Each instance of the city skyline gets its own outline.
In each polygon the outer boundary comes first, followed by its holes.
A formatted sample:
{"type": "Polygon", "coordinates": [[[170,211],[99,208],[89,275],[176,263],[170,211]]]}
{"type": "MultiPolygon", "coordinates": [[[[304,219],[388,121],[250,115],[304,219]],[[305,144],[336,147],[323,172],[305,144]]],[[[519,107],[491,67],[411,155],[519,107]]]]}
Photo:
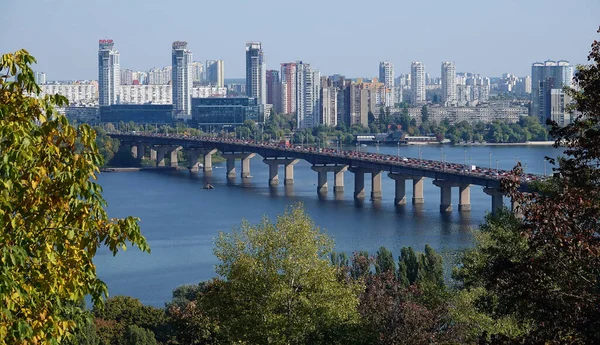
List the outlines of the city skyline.
{"type": "MultiPolygon", "coordinates": [[[[100,3],[80,3],[66,0],[41,2],[31,6],[32,1],[10,2],[5,9],[9,14],[27,12],[32,24],[19,30],[0,31],[0,39],[6,52],[26,48],[39,60],[36,70],[46,72],[48,80],[94,79],[97,66],[90,62],[97,53],[94,44],[98,38],[114,38],[122,57],[121,69],[144,70],[169,65],[169,54],[165,51],[175,39],[186,39],[199,60],[219,59],[228,64],[227,78],[244,78],[243,45],[250,41],[261,41],[266,52],[267,69],[276,69],[284,61],[308,60],[325,75],[340,74],[353,77],[377,77],[377,63],[389,60],[395,67],[396,75],[410,72],[410,61],[422,61],[425,66],[438,66],[443,61],[455,61],[458,72],[473,72],[493,77],[507,72],[521,76],[529,75],[531,62],[550,60],[569,60],[574,64],[585,63],[590,39],[594,36],[598,23],[593,14],[600,12],[600,3],[593,0],[580,0],[577,12],[563,5],[553,7],[553,1],[504,2],[482,6],[479,2],[437,3],[431,0],[412,4],[400,4],[390,1],[378,7],[366,7],[350,1],[343,2],[335,1],[325,3],[309,0],[299,4],[284,4],[272,1],[239,2],[233,8],[229,2],[209,3],[179,2],[188,10],[175,13],[165,4],[150,4],[134,1],[123,3],[110,0],[100,3]],[[283,14],[291,11],[314,23],[310,31],[338,28],[334,44],[329,36],[310,35],[288,21],[283,14]],[[386,35],[370,35],[359,22],[379,22],[386,35]],[[192,25],[194,14],[199,10],[221,15],[207,16],[203,25],[192,25]],[[107,25],[103,16],[96,16],[107,8],[117,9],[111,17],[111,25],[107,25]],[[65,59],[56,51],[69,51],[70,59],[65,59]],[[410,34],[420,25],[419,35],[410,34]],[[222,25],[224,17],[232,25],[222,25]],[[206,28],[214,28],[214,33],[208,34],[206,28]],[[570,23],[558,27],[553,23],[570,23]],[[243,25],[252,19],[253,25],[243,25]],[[160,21],[169,25],[154,25],[160,21]],[[386,11],[379,10],[385,5],[386,11]]],[[[7,16],[5,27],[18,26],[18,16],[7,16]]],[[[439,68],[430,68],[428,73],[438,78],[439,68]]]]}

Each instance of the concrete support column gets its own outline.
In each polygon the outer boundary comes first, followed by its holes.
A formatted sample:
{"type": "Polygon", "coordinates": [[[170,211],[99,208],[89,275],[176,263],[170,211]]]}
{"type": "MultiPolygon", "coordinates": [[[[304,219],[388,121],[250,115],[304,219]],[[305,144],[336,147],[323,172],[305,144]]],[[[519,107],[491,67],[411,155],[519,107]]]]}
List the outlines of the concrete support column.
{"type": "Polygon", "coordinates": [[[459,188],[459,211],[470,211],[471,209],[470,196],[470,185],[460,185],[459,188]]]}
{"type": "Polygon", "coordinates": [[[131,153],[133,157],[134,158],[138,158],[138,146],[136,145],[132,145],[131,148],[131,153]]]}
{"type": "Polygon", "coordinates": [[[241,177],[244,178],[249,178],[251,177],[250,172],[250,159],[254,157],[255,155],[254,153],[250,153],[243,156],[241,158],[241,177]]]}
{"type": "Polygon", "coordinates": [[[170,166],[173,167],[178,167],[178,156],[179,148],[175,148],[177,149],[172,149],[172,151],[170,153],[170,166]]]}
{"type": "Polygon", "coordinates": [[[441,192],[440,203],[440,212],[448,212],[452,211],[451,196],[452,184],[446,181],[440,180],[434,180],[433,183],[440,188],[441,192]]]}
{"type": "Polygon", "coordinates": [[[150,151],[150,159],[154,161],[158,160],[157,159],[157,150],[153,148],[151,148],[150,151]]]}
{"type": "Polygon", "coordinates": [[[423,204],[424,202],[424,195],[423,191],[424,185],[424,177],[420,177],[422,178],[414,178],[413,181],[413,194],[412,203],[415,204],[423,204]]]}
{"type": "Polygon", "coordinates": [[[145,155],[145,145],[141,143],[137,145],[137,157],[135,158],[143,159],[145,155]]]}
{"type": "Polygon", "coordinates": [[[484,188],[484,192],[492,197],[492,214],[496,214],[503,206],[503,193],[501,192],[496,188],[492,188],[488,187],[489,188],[484,188]]]}
{"type": "Polygon", "coordinates": [[[192,172],[198,172],[199,170],[199,165],[198,160],[200,155],[200,151],[198,150],[189,150],[188,152],[189,156],[188,169],[192,172]]]}
{"type": "Polygon", "coordinates": [[[354,174],[355,178],[354,195],[355,200],[356,199],[362,199],[365,197],[364,186],[364,170],[360,168],[356,168],[356,169],[351,170],[354,174]]]}
{"type": "Polygon", "coordinates": [[[159,147],[156,152],[156,159],[157,167],[164,167],[165,165],[165,154],[167,150],[167,148],[165,147],[159,147]]]}
{"type": "Polygon", "coordinates": [[[318,178],[317,191],[319,193],[327,193],[328,189],[327,178],[327,171],[325,170],[317,170],[318,174],[318,178]]]}
{"type": "Polygon", "coordinates": [[[296,159],[294,159],[285,164],[285,174],[284,185],[293,185],[294,183],[294,165],[299,161],[296,159]]]}
{"type": "Polygon", "coordinates": [[[371,172],[372,178],[371,200],[377,200],[382,198],[381,177],[381,171],[374,171],[372,173],[371,172]]]}
{"type": "Polygon", "coordinates": [[[277,186],[279,182],[278,172],[279,170],[279,165],[275,162],[270,162],[266,160],[264,160],[269,166],[269,185],[272,186],[277,186]]]}
{"type": "Polygon", "coordinates": [[[212,163],[212,155],[218,151],[215,149],[210,150],[204,151],[203,156],[204,154],[203,164],[203,168],[204,172],[207,172],[212,171],[213,168],[212,163]]]}
{"type": "Polygon", "coordinates": [[[394,180],[395,180],[395,193],[394,204],[399,205],[405,205],[406,203],[406,176],[398,174],[389,173],[388,176],[394,180]]]}
{"type": "Polygon", "coordinates": [[[235,158],[229,157],[227,157],[226,165],[227,169],[227,178],[231,179],[235,179],[236,175],[235,168],[235,158]]]}
{"type": "Polygon", "coordinates": [[[344,174],[348,169],[347,165],[342,167],[336,170],[334,170],[334,193],[340,193],[344,191],[344,174]]]}
{"type": "Polygon", "coordinates": [[[521,204],[516,201],[513,199],[511,199],[511,211],[514,215],[516,218],[520,219],[524,218],[523,212],[521,204]]]}

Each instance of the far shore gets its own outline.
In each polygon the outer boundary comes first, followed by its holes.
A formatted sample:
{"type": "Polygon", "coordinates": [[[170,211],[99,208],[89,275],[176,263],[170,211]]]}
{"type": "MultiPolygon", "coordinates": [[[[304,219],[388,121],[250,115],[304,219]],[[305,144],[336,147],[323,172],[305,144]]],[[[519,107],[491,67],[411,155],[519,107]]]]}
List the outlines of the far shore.
{"type": "Polygon", "coordinates": [[[129,172],[146,171],[167,170],[177,170],[177,167],[104,167],[99,170],[102,172],[129,172]]]}
{"type": "Polygon", "coordinates": [[[516,143],[479,143],[475,144],[471,143],[466,144],[464,143],[459,143],[453,145],[460,146],[522,146],[526,145],[537,146],[550,146],[554,145],[555,141],[528,141],[530,142],[516,143]]]}

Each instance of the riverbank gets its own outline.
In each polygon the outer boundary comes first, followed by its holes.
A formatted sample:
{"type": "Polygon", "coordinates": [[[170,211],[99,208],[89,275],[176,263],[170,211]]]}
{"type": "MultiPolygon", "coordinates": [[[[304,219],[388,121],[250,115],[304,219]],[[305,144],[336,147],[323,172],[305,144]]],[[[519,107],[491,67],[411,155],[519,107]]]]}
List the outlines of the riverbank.
{"type": "Polygon", "coordinates": [[[127,172],[148,171],[162,171],[177,170],[177,167],[105,167],[100,169],[101,172],[127,172]]]}

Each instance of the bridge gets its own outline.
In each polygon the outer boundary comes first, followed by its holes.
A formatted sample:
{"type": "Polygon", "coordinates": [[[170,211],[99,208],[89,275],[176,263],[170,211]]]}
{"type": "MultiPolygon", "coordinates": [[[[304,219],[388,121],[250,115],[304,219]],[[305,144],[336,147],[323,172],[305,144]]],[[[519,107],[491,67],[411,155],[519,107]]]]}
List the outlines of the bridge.
{"type": "MultiPolygon", "coordinates": [[[[178,152],[184,149],[190,158],[189,170],[197,173],[200,168],[198,160],[203,155],[203,171],[212,171],[212,155],[219,151],[226,160],[226,170],[227,178],[236,179],[236,171],[235,160],[241,160],[241,178],[250,178],[250,162],[257,154],[263,157],[263,162],[269,166],[269,186],[279,185],[279,167],[284,166],[284,184],[291,186],[294,182],[294,165],[301,159],[312,164],[312,168],[317,174],[317,193],[328,193],[327,173],[334,173],[334,192],[339,193],[344,191],[344,173],[350,170],[354,175],[354,199],[365,199],[365,174],[370,175],[371,183],[370,199],[375,200],[382,198],[381,182],[383,174],[387,172],[387,176],[395,181],[395,205],[403,205],[407,204],[405,187],[407,180],[412,181],[413,187],[412,204],[424,204],[423,190],[425,178],[433,179],[433,184],[440,188],[440,212],[452,212],[451,196],[453,188],[459,188],[459,212],[471,210],[470,195],[470,185],[484,186],[484,192],[490,196],[493,214],[503,207],[503,194],[499,189],[501,178],[510,174],[506,170],[474,168],[460,164],[422,159],[362,152],[298,146],[288,147],[275,143],[212,137],[196,137],[185,135],[146,133],[108,133],[111,137],[120,140],[122,144],[130,146],[133,156],[137,158],[145,158],[148,151],[150,159],[156,162],[157,167],[165,166],[167,155],[170,159],[169,166],[178,167],[178,152]]],[[[537,179],[536,175],[529,174],[521,177],[523,189],[527,189],[529,181],[537,179]]],[[[514,202],[510,205],[514,212],[516,206],[514,202]]]]}

